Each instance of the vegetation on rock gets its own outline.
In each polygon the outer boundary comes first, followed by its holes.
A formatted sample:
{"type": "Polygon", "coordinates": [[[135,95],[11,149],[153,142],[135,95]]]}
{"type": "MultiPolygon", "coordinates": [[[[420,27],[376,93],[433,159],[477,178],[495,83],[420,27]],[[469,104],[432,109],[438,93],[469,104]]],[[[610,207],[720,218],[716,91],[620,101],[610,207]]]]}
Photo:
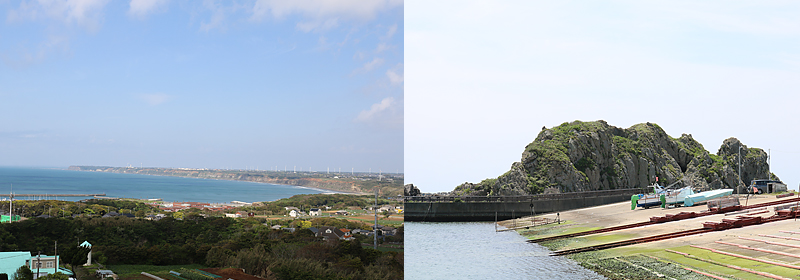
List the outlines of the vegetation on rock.
{"type": "MultiPolygon", "coordinates": [[[[513,163],[509,171],[495,179],[486,179],[479,183],[465,183],[455,188],[452,195],[472,195],[476,196],[541,194],[546,189],[568,192],[637,188],[653,184],[658,177],[658,185],[667,185],[678,182],[684,185],[692,185],[699,190],[737,187],[745,185],[754,179],[768,178],[767,154],[760,148],[749,148],[735,138],[726,138],[716,154],[711,154],[688,133],[672,139],[659,125],[652,123],[637,124],[625,129],[612,126],[601,120],[592,122],[576,121],[541,131],[535,140],[526,146],[520,161],[513,163]],[[738,173],[740,146],[741,150],[741,182],[738,173]]],[[[771,173],[773,180],[778,178],[771,173]]]]}

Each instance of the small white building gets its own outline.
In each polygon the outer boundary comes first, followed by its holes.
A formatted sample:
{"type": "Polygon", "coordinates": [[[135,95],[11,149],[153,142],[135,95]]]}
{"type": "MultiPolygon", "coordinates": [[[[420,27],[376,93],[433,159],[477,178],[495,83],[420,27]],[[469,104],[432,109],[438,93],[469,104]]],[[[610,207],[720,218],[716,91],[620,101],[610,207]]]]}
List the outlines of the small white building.
{"type": "Polygon", "coordinates": [[[300,214],[299,213],[298,211],[293,209],[293,210],[290,211],[289,214],[290,217],[296,217],[300,214]]]}
{"type": "Polygon", "coordinates": [[[309,210],[309,215],[312,216],[320,216],[321,212],[321,210],[317,208],[313,208],[309,210]]]}
{"type": "Polygon", "coordinates": [[[237,213],[225,213],[225,216],[231,218],[240,218],[242,217],[241,214],[237,213]]]}

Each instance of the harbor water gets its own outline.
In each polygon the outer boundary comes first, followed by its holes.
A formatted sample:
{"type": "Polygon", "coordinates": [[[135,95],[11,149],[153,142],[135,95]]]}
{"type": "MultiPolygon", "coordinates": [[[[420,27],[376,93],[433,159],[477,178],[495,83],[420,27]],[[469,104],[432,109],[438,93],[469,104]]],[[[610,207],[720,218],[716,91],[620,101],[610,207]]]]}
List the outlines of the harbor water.
{"type": "MultiPolygon", "coordinates": [[[[185,201],[219,203],[229,203],[233,201],[251,202],[270,201],[290,197],[297,194],[312,194],[334,192],[323,190],[293,186],[237,181],[204,179],[146,175],[97,172],[76,171],[57,169],[45,169],[10,167],[0,167],[0,193],[7,194],[11,191],[12,185],[14,194],[41,194],[36,197],[19,197],[15,199],[45,199],[47,194],[92,194],[105,193],[107,197],[116,197],[146,199],[152,199],[157,198],[166,201],[185,201]]],[[[78,201],[89,197],[50,197],[51,199],[78,201]]]]}
{"type": "Polygon", "coordinates": [[[405,279],[576,279],[607,279],[602,276],[579,265],[574,261],[565,257],[549,256],[550,250],[537,244],[527,243],[525,238],[513,231],[496,232],[492,222],[449,222],[443,223],[421,222],[406,222],[405,227],[405,279]]]}

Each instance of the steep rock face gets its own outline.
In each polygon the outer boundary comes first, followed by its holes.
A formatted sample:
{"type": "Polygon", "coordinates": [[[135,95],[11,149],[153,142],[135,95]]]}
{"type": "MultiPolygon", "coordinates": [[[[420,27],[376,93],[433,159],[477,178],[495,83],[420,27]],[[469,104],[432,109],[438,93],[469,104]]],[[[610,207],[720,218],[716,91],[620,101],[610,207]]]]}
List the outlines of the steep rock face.
{"type": "Polygon", "coordinates": [[[456,195],[509,195],[540,194],[546,189],[570,192],[642,187],[653,184],[658,176],[660,185],[666,185],[679,181],[685,185],[692,185],[699,189],[734,188],[739,180],[738,173],[739,148],[741,145],[741,172],[743,184],[747,184],[753,179],[768,178],[766,152],[757,148],[748,148],[735,138],[726,139],[716,154],[711,154],[688,133],[673,139],[658,125],[651,123],[638,124],[626,129],[610,126],[603,120],[594,122],[583,122],[577,121],[549,129],[544,128],[533,142],[527,145],[519,162],[512,164],[511,170],[495,179],[487,179],[478,184],[464,183],[452,192],[456,195]]]}
{"type": "Polygon", "coordinates": [[[404,196],[417,196],[420,194],[420,190],[415,186],[412,184],[408,184],[404,185],[404,196]]]}

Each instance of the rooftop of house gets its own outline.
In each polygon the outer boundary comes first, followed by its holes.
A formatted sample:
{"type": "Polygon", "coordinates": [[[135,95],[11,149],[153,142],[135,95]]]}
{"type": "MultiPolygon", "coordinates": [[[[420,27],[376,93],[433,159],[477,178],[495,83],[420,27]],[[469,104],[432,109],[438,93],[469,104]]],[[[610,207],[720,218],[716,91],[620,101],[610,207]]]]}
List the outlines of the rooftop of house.
{"type": "Polygon", "coordinates": [[[9,279],[13,279],[13,275],[15,274],[17,269],[21,266],[25,264],[25,261],[30,260],[31,256],[30,252],[0,252],[0,269],[0,273],[4,273],[9,275],[9,279]]]}

